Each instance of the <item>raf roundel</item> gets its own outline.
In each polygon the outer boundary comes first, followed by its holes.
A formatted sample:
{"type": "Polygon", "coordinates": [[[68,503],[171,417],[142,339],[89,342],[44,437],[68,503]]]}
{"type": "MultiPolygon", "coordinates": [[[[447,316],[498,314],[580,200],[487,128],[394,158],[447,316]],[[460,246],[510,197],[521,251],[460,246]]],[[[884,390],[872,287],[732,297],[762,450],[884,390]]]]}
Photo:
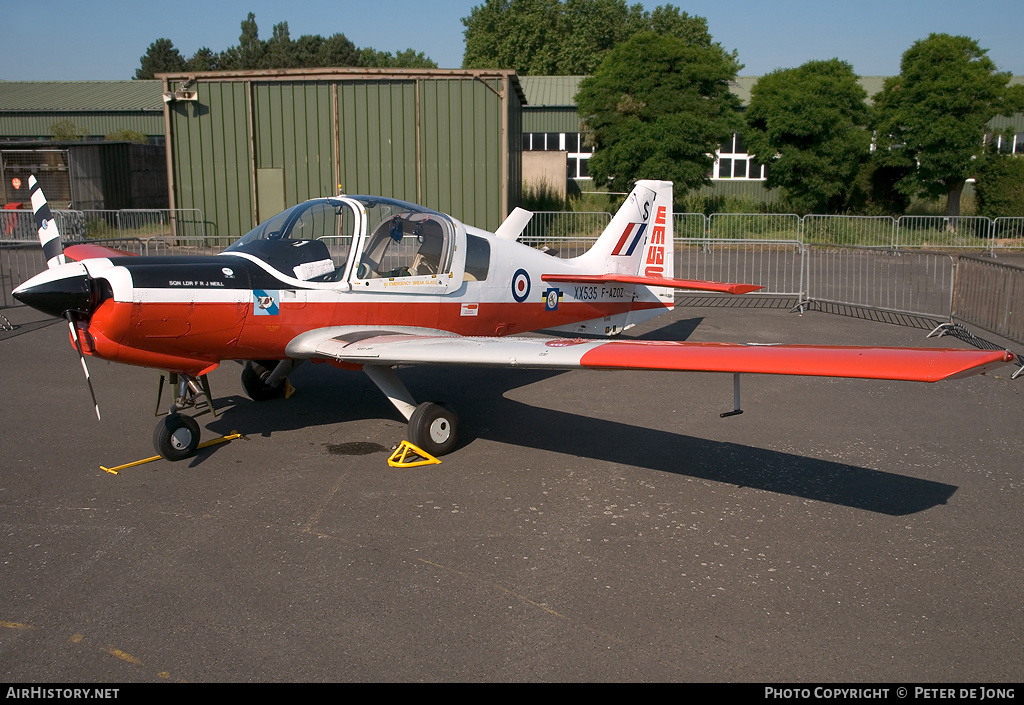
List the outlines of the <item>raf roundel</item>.
{"type": "Polygon", "coordinates": [[[531,283],[528,273],[523,269],[519,269],[514,274],[511,285],[513,298],[518,302],[523,302],[528,298],[531,288],[531,283]]]}

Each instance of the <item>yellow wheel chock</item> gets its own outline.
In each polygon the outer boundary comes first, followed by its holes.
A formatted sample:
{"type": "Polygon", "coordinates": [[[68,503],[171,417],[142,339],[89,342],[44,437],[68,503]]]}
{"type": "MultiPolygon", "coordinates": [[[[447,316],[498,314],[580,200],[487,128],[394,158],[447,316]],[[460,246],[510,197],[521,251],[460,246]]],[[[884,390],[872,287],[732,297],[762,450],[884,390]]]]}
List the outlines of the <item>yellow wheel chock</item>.
{"type": "Polygon", "coordinates": [[[406,468],[432,464],[441,464],[440,460],[423,450],[407,441],[402,441],[401,443],[388,460],[389,466],[393,467],[406,468]]]}
{"type": "MultiPolygon", "coordinates": [[[[101,465],[100,468],[106,472],[112,474],[117,475],[121,470],[162,459],[162,456],[157,455],[110,468],[101,465]]],[[[196,450],[237,439],[243,435],[234,430],[231,434],[199,444],[196,450]]]]}

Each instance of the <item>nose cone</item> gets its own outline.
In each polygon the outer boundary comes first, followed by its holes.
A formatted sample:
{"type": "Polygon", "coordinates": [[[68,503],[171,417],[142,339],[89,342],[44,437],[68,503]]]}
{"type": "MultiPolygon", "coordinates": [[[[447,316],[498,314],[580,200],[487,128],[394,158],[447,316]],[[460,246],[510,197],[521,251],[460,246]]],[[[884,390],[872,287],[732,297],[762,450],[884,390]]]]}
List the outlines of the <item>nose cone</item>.
{"type": "Polygon", "coordinates": [[[66,312],[71,311],[88,314],[91,309],[92,288],[89,277],[84,266],[79,263],[69,263],[45,271],[28,280],[12,292],[15,299],[39,311],[57,317],[63,317],[66,312]]]}

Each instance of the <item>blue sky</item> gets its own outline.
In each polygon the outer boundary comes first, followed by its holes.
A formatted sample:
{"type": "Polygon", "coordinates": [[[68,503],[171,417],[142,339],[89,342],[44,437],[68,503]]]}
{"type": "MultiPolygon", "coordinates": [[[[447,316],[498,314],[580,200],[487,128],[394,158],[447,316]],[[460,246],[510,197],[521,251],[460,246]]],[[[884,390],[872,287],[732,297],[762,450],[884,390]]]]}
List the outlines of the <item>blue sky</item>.
{"type": "MultiPolygon", "coordinates": [[[[482,0],[333,0],[302,0],[294,3],[264,0],[233,1],[185,0],[154,5],[122,0],[56,0],[31,2],[6,0],[0,30],[0,80],[111,80],[131,78],[149,44],[160,37],[169,37],[186,58],[204,45],[217,52],[237,43],[242,19],[254,11],[262,38],[268,38],[275,23],[287,20],[291,36],[342,32],[358,46],[394,52],[411,47],[426,54],[444,68],[460,68],[464,48],[462,19],[482,0]]],[[[736,49],[745,67],[740,75],[761,75],[774,69],[794,67],[813,59],[839,58],[851,63],[859,75],[890,75],[898,73],[901,54],[914,42],[934,32],[966,35],[978,41],[1000,69],[1024,76],[1024,46],[1020,33],[1022,6],[1020,0],[993,0],[967,3],[960,0],[843,0],[702,0],[674,4],[693,15],[707,17],[712,36],[727,49],[736,49]]],[[[649,10],[664,2],[642,2],[649,10]]]]}

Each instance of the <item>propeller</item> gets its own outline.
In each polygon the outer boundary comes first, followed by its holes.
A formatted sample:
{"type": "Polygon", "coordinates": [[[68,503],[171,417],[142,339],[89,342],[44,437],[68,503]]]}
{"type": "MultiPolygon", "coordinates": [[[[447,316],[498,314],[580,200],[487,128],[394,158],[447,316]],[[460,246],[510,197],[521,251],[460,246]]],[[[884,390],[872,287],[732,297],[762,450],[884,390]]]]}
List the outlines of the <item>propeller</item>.
{"type": "Polygon", "coordinates": [[[68,323],[72,340],[78,353],[97,417],[101,419],[100,412],[82,346],[75,316],[89,315],[97,305],[96,291],[84,265],[66,263],[60,233],[37,179],[32,174],[28,182],[39,239],[42,246],[48,269],[46,273],[34,277],[15,289],[12,293],[16,299],[45,313],[64,318],[68,323]]]}
{"type": "Polygon", "coordinates": [[[40,185],[34,175],[30,175],[28,182],[35,220],[37,225],[39,239],[43,249],[48,268],[53,268],[66,262],[60,234],[40,185]]]}
{"type": "Polygon", "coordinates": [[[68,322],[72,339],[79,354],[80,360],[95,411],[98,420],[101,420],[100,411],[94,390],[83,350],[78,333],[77,326],[72,315],[72,311],[65,311],[64,316],[68,322]]]}

